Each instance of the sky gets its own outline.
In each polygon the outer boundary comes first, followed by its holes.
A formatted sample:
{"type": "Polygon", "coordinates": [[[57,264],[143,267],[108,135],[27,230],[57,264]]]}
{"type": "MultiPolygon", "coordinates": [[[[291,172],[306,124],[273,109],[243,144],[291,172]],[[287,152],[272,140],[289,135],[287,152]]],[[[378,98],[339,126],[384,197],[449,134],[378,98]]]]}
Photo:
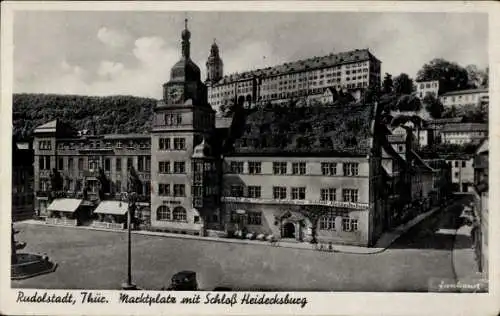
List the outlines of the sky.
{"type": "Polygon", "coordinates": [[[214,38],[219,46],[224,65],[224,74],[240,72],[305,58],[356,49],[368,48],[382,63],[382,75],[386,72],[396,75],[404,72],[414,77],[422,65],[437,57],[456,62],[463,66],[474,64],[481,68],[488,66],[488,17],[480,13],[422,13],[288,12],[148,12],[86,11],[17,11],[14,16],[14,92],[102,95],[130,95],[161,98],[162,84],[169,80],[170,69],[180,58],[180,34],[184,26],[184,18],[188,16],[191,35],[191,58],[200,68],[205,80],[207,58],[214,38]]]}

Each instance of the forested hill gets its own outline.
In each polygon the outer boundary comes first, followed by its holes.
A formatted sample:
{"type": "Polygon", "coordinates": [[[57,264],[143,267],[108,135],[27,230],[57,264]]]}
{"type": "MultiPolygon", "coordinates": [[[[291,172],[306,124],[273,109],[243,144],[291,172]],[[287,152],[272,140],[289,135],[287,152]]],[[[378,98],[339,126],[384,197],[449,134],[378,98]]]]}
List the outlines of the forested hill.
{"type": "Polygon", "coordinates": [[[23,94],[13,94],[13,133],[16,138],[26,139],[31,137],[34,129],[38,126],[55,119],[59,119],[70,123],[76,130],[87,129],[95,129],[98,134],[115,133],[140,133],[149,130],[154,106],[158,102],[154,99],[129,96],[107,96],[103,97],[95,96],[64,95],[46,94],[23,94]]]}

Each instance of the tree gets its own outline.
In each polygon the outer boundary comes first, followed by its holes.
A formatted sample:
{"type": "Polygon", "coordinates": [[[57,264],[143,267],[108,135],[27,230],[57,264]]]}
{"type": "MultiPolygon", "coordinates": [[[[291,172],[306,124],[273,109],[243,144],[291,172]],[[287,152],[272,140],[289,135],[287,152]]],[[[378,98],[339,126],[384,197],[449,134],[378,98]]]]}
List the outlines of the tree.
{"type": "Polygon", "coordinates": [[[413,91],[413,81],[407,74],[403,73],[400,74],[400,75],[394,78],[393,87],[394,91],[398,94],[411,94],[413,91]]]}
{"type": "Polygon", "coordinates": [[[392,75],[388,73],[385,73],[385,76],[383,82],[383,90],[382,92],[386,94],[392,92],[393,88],[393,82],[392,75]]]}
{"type": "Polygon", "coordinates": [[[425,65],[418,71],[416,80],[419,82],[424,81],[432,81],[436,80],[439,81],[439,94],[468,88],[469,82],[467,70],[456,63],[447,61],[447,60],[440,58],[435,58],[425,65]]]}
{"type": "Polygon", "coordinates": [[[105,198],[104,197],[106,193],[110,193],[110,183],[106,176],[103,169],[101,168],[99,168],[99,172],[98,179],[100,183],[99,193],[99,197],[101,200],[105,198]]]}
{"type": "Polygon", "coordinates": [[[62,190],[63,188],[63,179],[60,173],[54,168],[50,176],[51,187],[51,191],[54,193],[62,190]]]}
{"type": "Polygon", "coordinates": [[[425,108],[433,118],[441,118],[444,111],[444,107],[440,100],[433,95],[432,94],[428,94],[424,97],[423,101],[425,108]]]}
{"type": "Polygon", "coordinates": [[[421,108],[421,102],[419,98],[415,96],[406,94],[399,97],[399,98],[396,103],[395,108],[400,111],[419,111],[421,108]]]}
{"type": "Polygon", "coordinates": [[[468,87],[471,88],[478,88],[481,86],[482,82],[483,74],[482,76],[482,71],[478,69],[476,65],[469,65],[465,67],[468,77],[468,87]]]}
{"type": "Polygon", "coordinates": [[[142,183],[133,166],[132,165],[129,169],[129,174],[127,188],[128,186],[128,192],[131,193],[142,194],[142,183]]]}

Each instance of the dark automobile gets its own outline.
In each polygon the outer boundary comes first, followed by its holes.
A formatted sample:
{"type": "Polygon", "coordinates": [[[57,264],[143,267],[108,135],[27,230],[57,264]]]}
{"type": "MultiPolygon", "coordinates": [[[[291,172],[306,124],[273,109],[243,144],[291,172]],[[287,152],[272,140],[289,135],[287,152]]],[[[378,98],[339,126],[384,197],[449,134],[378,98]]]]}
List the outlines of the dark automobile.
{"type": "Polygon", "coordinates": [[[162,290],[179,291],[198,291],[198,286],[196,276],[196,272],[190,271],[182,271],[173,275],[171,279],[171,285],[167,288],[162,288],[162,290]]]}

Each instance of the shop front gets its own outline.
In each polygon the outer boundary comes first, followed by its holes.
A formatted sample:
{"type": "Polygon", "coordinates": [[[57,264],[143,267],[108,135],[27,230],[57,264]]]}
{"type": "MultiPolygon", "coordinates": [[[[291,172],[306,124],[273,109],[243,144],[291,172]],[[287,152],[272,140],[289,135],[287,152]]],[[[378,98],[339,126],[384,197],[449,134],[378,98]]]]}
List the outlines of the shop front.
{"type": "Polygon", "coordinates": [[[76,226],[81,224],[81,215],[79,209],[82,203],[82,199],[71,199],[61,198],[59,199],[54,199],[47,208],[47,216],[45,220],[47,224],[59,225],[68,226],[76,226]]]}

